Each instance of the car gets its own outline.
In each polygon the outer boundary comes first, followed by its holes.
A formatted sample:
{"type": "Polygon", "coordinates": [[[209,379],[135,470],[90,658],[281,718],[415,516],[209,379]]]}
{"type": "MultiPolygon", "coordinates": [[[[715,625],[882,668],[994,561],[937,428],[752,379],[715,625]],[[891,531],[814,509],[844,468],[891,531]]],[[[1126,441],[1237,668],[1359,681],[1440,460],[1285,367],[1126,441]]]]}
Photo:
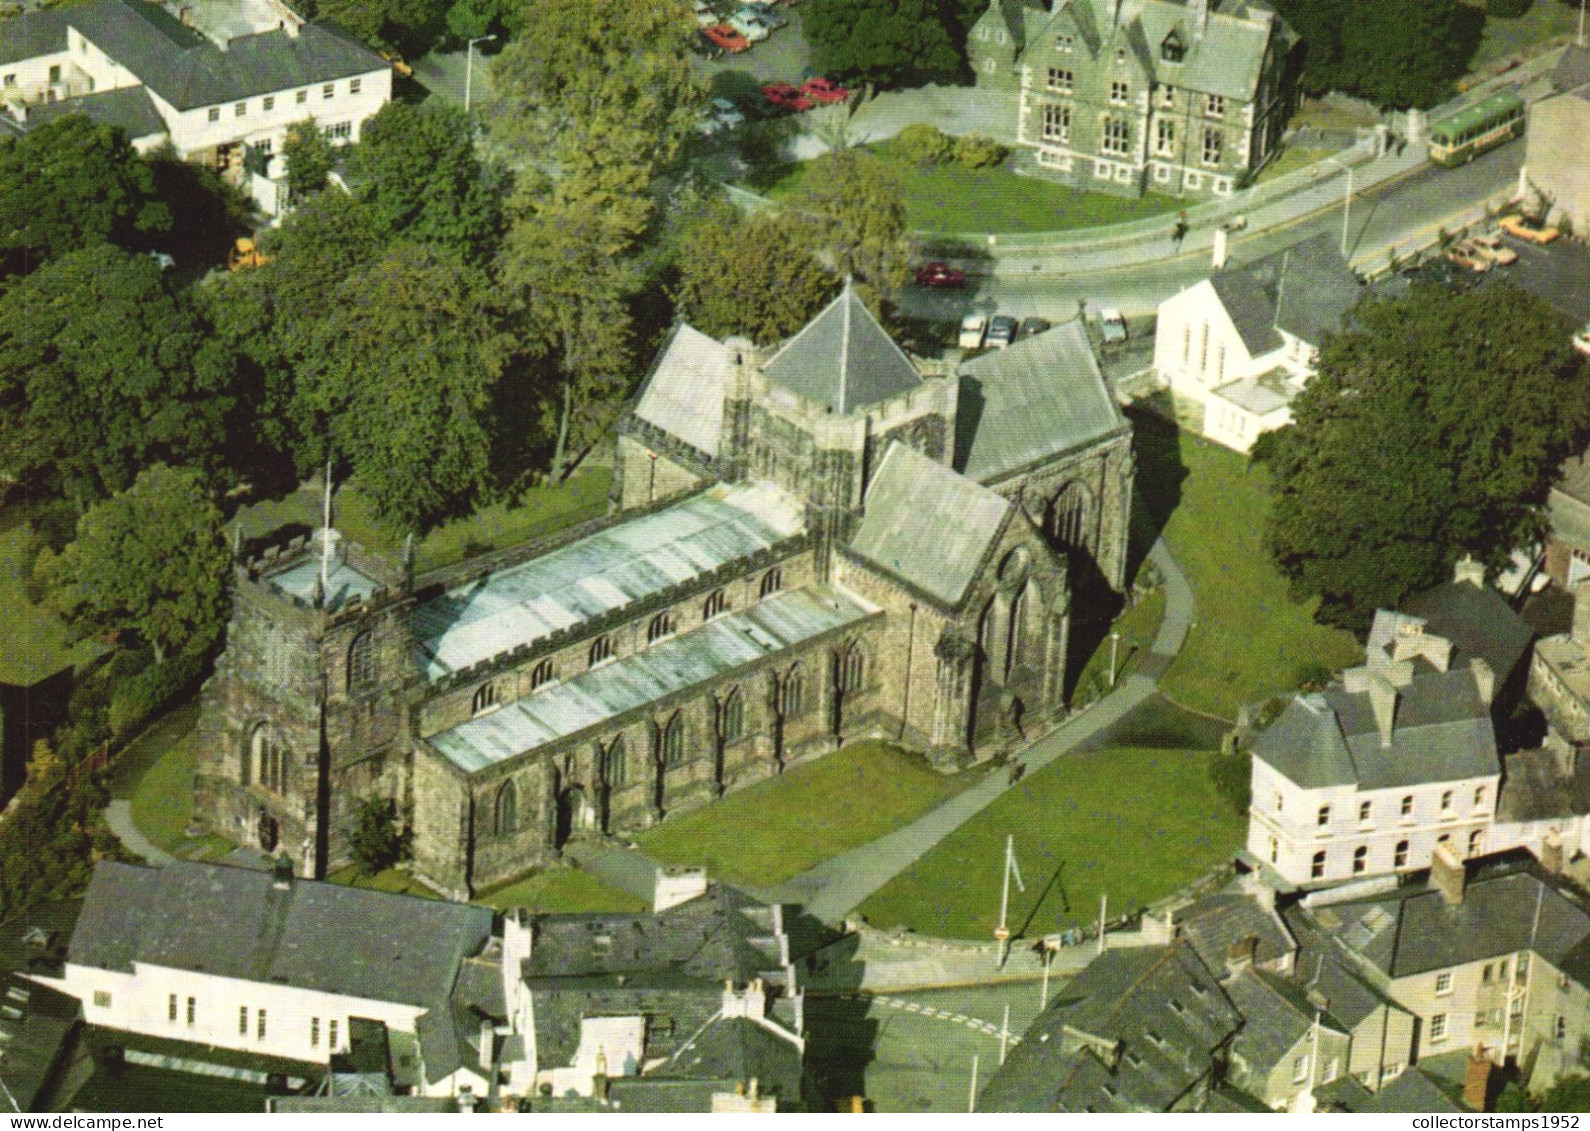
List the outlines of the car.
{"type": "Polygon", "coordinates": [[[1518,261],[1518,253],[1510,248],[1495,234],[1487,233],[1471,237],[1468,241],[1476,253],[1488,259],[1494,264],[1500,266],[1510,266],[1518,261]]]}
{"type": "Polygon", "coordinates": [[[750,43],[755,43],[767,39],[771,31],[752,15],[747,15],[743,10],[736,13],[727,20],[727,25],[750,43]]]}
{"type": "Polygon", "coordinates": [[[1590,322],[1587,322],[1583,328],[1573,337],[1572,344],[1576,350],[1590,357],[1590,322]]]}
{"type": "Polygon", "coordinates": [[[962,350],[974,350],[982,348],[989,321],[984,315],[971,314],[964,317],[961,323],[957,343],[962,350]]]}
{"type": "Polygon", "coordinates": [[[924,264],[916,270],[914,277],[915,285],[935,289],[957,289],[965,286],[967,280],[964,271],[939,261],[924,264]]]}
{"type": "Polygon", "coordinates": [[[747,5],[747,8],[754,12],[757,19],[768,27],[770,31],[775,31],[788,26],[789,20],[769,5],[747,5]]]}
{"type": "Polygon", "coordinates": [[[1520,215],[1504,216],[1499,222],[1500,228],[1507,234],[1524,241],[1542,245],[1551,243],[1561,235],[1559,229],[1546,225],[1543,221],[1520,215]]]}
{"type": "Polygon", "coordinates": [[[1119,309],[1111,307],[1102,307],[1099,313],[1101,335],[1105,343],[1112,344],[1126,341],[1128,336],[1125,320],[1119,309]]]}
{"type": "Polygon", "coordinates": [[[992,318],[989,325],[986,337],[986,347],[1001,349],[1005,348],[1014,342],[1018,328],[1018,322],[1014,317],[1000,315],[992,318]]]}
{"type": "Polygon", "coordinates": [[[1034,316],[1023,319],[1019,328],[1019,336],[1023,338],[1033,336],[1048,331],[1051,327],[1051,323],[1043,318],[1034,316]]]}
{"type": "Polygon", "coordinates": [[[1477,273],[1489,272],[1493,262],[1466,239],[1455,243],[1446,249],[1444,256],[1453,263],[1477,273]]]}
{"type": "Polygon", "coordinates": [[[727,99],[719,97],[711,100],[698,127],[698,131],[709,136],[725,130],[733,129],[745,123],[747,117],[735,104],[727,99]]]}
{"type": "Polygon", "coordinates": [[[827,104],[844,102],[850,97],[850,90],[823,76],[814,76],[804,81],[800,89],[815,102],[827,104]]]}
{"type": "Polygon", "coordinates": [[[813,104],[800,90],[791,83],[780,82],[767,85],[761,88],[763,96],[770,103],[781,108],[797,112],[801,112],[811,109],[813,104]]]}
{"type": "Polygon", "coordinates": [[[707,39],[727,52],[736,53],[748,50],[752,43],[729,24],[719,23],[705,29],[702,33],[707,39]]]}

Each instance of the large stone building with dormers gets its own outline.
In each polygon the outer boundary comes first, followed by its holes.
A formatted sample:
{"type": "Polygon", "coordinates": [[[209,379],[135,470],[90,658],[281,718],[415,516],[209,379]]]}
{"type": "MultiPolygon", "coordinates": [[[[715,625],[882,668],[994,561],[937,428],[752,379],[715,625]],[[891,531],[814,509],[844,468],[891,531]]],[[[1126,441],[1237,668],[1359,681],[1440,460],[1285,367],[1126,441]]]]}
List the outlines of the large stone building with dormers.
{"type": "Polygon", "coordinates": [[[860,736],[882,736],[921,750],[946,770],[1000,753],[1042,728],[1063,711],[1073,605],[1124,584],[1133,474],[1130,429],[1106,387],[1081,322],[1073,322],[956,367],[916,361],[900,350],[849,288],[781,349],[764,351],[679,326],[661,351],[618,435],[612,514],[555,536],[427,574],[376,558],[326,532],[240,561],[228,645],[205,692],[199,814],[217,833],[273,851],[287,851],[313,876],[342,858],[362,799],[393,798],[410,817],[415,871],[441,890],[461,896],[548,862],[572,839],[636,830],[860,736]]]}
{"type": "Polygon", "coordinates": [[[1019,94],[1018,153],[1022,166],[1084,188],[1135,195],[1150,191],[1198,198],[1229,196],[1257,171],[1275,149],[1294,106],[1297,38],[1281,17],[1261,0],[994,0],[968,35],[968,56],[980,85],[1019,94]]]}

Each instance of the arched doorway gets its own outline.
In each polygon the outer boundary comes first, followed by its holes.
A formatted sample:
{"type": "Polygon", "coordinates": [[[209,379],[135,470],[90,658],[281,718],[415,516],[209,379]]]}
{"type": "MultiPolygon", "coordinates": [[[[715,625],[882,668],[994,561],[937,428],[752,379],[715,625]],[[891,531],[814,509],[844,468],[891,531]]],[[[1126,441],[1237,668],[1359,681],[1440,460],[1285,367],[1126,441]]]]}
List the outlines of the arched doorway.
{"type": "Polygon", "coordinates": [[[260,809],[258,814],[256,834],[259,847],[266,852],[274,851],[280,841],[280,829],[278,820],[264,809],[260,809]]]}
{"type": "Polygon", "coordinates": [[[573,836],[596,829],[598,824],[595,810],[583,785],[575,784],[559,793],[557,811],[556,846],[561,849],[573,836]]]}

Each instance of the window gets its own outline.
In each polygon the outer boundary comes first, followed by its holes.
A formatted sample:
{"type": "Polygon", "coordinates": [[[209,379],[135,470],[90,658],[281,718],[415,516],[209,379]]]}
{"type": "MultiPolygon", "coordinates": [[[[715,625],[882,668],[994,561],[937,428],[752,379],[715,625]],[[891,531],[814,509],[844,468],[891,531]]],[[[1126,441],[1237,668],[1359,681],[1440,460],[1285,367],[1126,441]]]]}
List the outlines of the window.
{"type": "Polygon", "coordinates": [[[1169,1002],[1170,1007],[1173,1012],[1179,1015],[1185,1012],[1185,1006],[1178,1000],[1172,997],[1169,1002]]]}
{"type": "Polygon", "coordinates": [[[1222,117],[1225,111],[1225,97],[1211,94],[1206,96],[1205,104],[1206,114],[1211,117],[1222,117]]]}
{"type": "Polygon", "coordinates": [[[257,1012],[257,1039],[261,1040],[265,1039],[267,1032],[267,1011],[262,1007],[257,1012]]]}
{"type": "Polygon", "coordinates": [[[1073,94],[1074,84],[1074,75],[1072,70],[1052,67],[1047,70],[1047,89],[1053,92],[1068,95],[1073,94]]]}
{"type": "Polygon", "coordinates": [[[235,104],[234,111],[235,117],[241,118],[245,116],[247,111],[247,102],[239,102],[235,104]]]}
{"type": "Polygon", "coordinates": [[[6,87],[14,87],[17,85],[16,80],[16,75],[11,73],[4,75],[3,84],[6,87]]]}
{"type": "Polygon", "coordinates": [[[1163,1046],[1164,1041],[1161,1035],[1152,1030],[1145,1030],[1145,1037],[1153,1044],[1157,1046],[1163,1046]]]}
{"type": "Polygon", "coordinates": [[[1124,48],[1117,48],[1115,55],[1115,61],[1116,65],[1124,65],[1127,53],[1124,48]]]}
{"type": "Polygon", "coordinates": [[[1310,1057],[1307,1053],[1296,1058],[1294,1062],[1293,1083],[1304,1083],[1308,1078],[1310,1063],[1310,1057]]]}
{"type": "Polygon", "coordinates": [[[352,125],[350,122],[341,122],[324,127],[323,136],[330,140],[351,140],[352,125]]]}
{"type": "Polygon", "coordinates": [[[1125,119],[1105,118],[1100,149],[1107,154],[1124,155],[1128,153],[1130,138],[1130,125],[1125,119]]]}
{"type": "Polygon", "coordinates": [[[1074,47],[1074,35],[1066,34],[1057,37],[1056,46],[1060,51],[1069,53],[1073,51],[1074,47]]]}
{"type": "Polygon", "coordinates": [[[1475,1028],[1486,1028],[1489,1024],[1490,1014],[1484,1010],[1480,1010],[1475,1013],[1473,1024],[1475,1028]]]}
{"type": "Polygon", "coordinates": [[[480,686],[474,693],[472,700],[472,715],[478,715],[496,706],[496,699],[495,686],[489,682],[480,686]]]}
{"type": "Polygon", "coordinates": [[[212,123],[220,121],[220,111],[218,107],[210,107],[207,113],[207,120],[212,123]]]}
{"type": "Polygon", "coordinates": [[[724,590],[720,589],[714,591],[707,599],[704,605],[703,620],[710,620],[722,614],[726,609],[726,598],[724,590]]]}
{"type": "Polygon", "coordinates": [[[782,587],[782,580],[781,569],[776,567],[769,570],[764,575],[761,582],[759,592],[760,597],[764,599],[780,591],[782,587]]]}
{"type": "Polygon", "coordinates": [[[1450,972],[1443,972],[1438,974],[1435,979],[1435,987],[1434,991],[1438,996],[1452,993],[1452,976],[1450,972]]]}
{"type": "Polygon", "coordinates": [[[240,1006],[239,1017],[239,1035],[246,1037],[248,1032],[248,1006],[240,1006]]]}
{"type": "Polygon", "coordinates": [[[1443,815],[1448,815],[1452,813],[1453,793],[1450,789],[1442,793],[1440,803],[1440,808],[1443,815]]]}
{"type": "Polygon", "coordinates": [[[1408,862],[1410,842],[1405,839],[1397,842],[1394,852],[1394,868],[1403,868],[1407,866],[1408,862]]]}
{"type": "Polygon", "coordinates": [[[50,65],[48,73],[48,81],[52,84],[60,83],[62,74],[60,65],[50,65]]]}
{"type": "Polygon", "coordinates": [[[1494,972],[1493,964],[1485,964],[1482,969],[1482,984],[1491,984],[1493,980],[1494,972]]]}
{"type": "Polygon", "coordinates": [[[533,668],[530,677],[530,690],[533,691],[553,681],[554,676],[553,660],[549,659],[543,659],[533,668]]]}
{"type": "Polygon", "coordinates": [[[732,742],[742,738],[744,731],[744,698],[738,688],[734,688],[723,702],[721,720],[721,732],[724,742],[732,742]]]}
{"type": "Polygon", "coordinates": [[[603,662],[613,658],[613,649],[611,638],[607,636],[600,636],[591,645],[588,652],[588,663],[590,667],[594,667],[603,662]]]}
{"type": "Polygon", "coordinates": [[[627,783],[627,752],[624,739],[620,736],[612,742],[605,753],[603,760],[603,777],[610,789],[620,788],[627,783]]]}
{"type": "Polygon", "coordinates": [[[1047,104],[1043,106],[1042,119],[1042,141],[1065,143],[1069,142],[1069,133],[1071,121],[1071,107],[1055,104],[1047,104]]]}
{"type": "Polygon", "coordinates": [[[1175,124],[1168,120],[1161,119],[1156,124],[1156,152],[1163,156],[1170,156],[1174,155],[1175,139],[1175,124]]]}
{"type": "Polygon", "coordinates": [[[1554,1030],[1555,1039],[1560,1041],[1566,1038],[1567,1032],[1567,1019],[1565,1015],[1558,1014],[1555,1019],[1554,1030]]]}
{"type": "Polygon", "coordinates": [[[1326,852],[1322,850],[1313,855],[1311,866],[1311,878],[1316,879],[1323,878],[1325,874],[1326,862],[1326,852]]]}
{"type": "Polygon", "coordinates": [[[1326,804],[1319,807],[1317,818],[1317,826],[1324,827],[1329,824],[1331,809],[1330,804],[1326,804]]]}
{"type": "Polygon", "coordinates": [[[93,1003],[96,1008],[109,1008],[112,1003],[111,994],[107,991],[97,990],[93,992],[93,1003]]]}
{"type": "Polygon", "coordinates": [[[1180,63],[1183,59],[1185,51],[1184,44],[1173,29],[1162,42],[1161,49],[1161,56],[1164,61],[1172,63],[1180,63]]]}
{"type": "Polygon", "coordinates": [[[348,654],[347,675],[347,689],[351,692],[367,690],[375,685],[377,672],[375,642],[371,633],[367,631],[356,636],[350,646],[348,654]]]}
{"type": "Polygon", "coordinates": [[[1367,823],[1371,821],[1372,807],[1372,802],[1368,801],[1361,801],[1359,808],[1359,816],[1358,818],[1361,823],[1367,823]]]}
{"type": "Polygon", "coordinates": [[[514,782],[510,780],[504,782],[497,791],[493,804],[492,832],[499,837],[509,836],[517,832],[517,794],[514,782]]]}
{"type": "Polygon", "coordinates": [[[785,676],[781,690],[780,702],[781,714],[787,718],[798,716],[802,712],[804,695],[804,675],[798,664],[785,676]]]}
{"type": "Polygon", "coordinates": [[[310,1043],[312,1048],[318,1048],[320,1039],[320,1019],[317,1017],[312,1017],[310,1025],[310,1043]]]}
{"type": "Polygon", "coordinates": [[[1269,859],[1272,864],[1278,863],[1279,847],[1278,841],[1276,837],[1271,836],[1269,839],[1269,859]]]}
{"type": "Polygon", "coordinates": [[[325,83],[322,88],[322,94],[323,100],[329,100],[334,97],[335,87],[335,83],[325,83]]]}
{"type": "Polygon", "coordinates": [[[178,1018],[178,995],[171,993],[168,997],[168,1020],[174,1024],[178,1018]]]}
{"type": "Polygon", "coordinates": [[[1475,788],[1474,795],[1474,801],[1473,803],[1475,808],[1480,808],[1484,806],[1486,797],[1486,788],[1483,784],[1475,788]]]}
{"type": "Polygon", "coordinates": [[[1205,165],[1219,165],[1222,154],[1223,132],[1217,128],[1207,127],[1203,130],[1202,160],[1205,165]]]}
{"type": "Polygon", "coordinates": [[[681,714],[676,712],[669,720],[663,731],[661,741],[663,763],[668,766],[677,766],[685,760],[685,728],[681,714]]]}
{"type": "Polygon", "coordinates": [[[654,617],[648,628],[647,635],[648,643],[652,643],[669,635],[675,631],[675,623],[671,613],[665,611],[654,617]]]}
{"type": "Polygon", "coordinates": [[[275,96],[264,96],[262,107],[263,111],[268,113],[274,110],[275,100],[275,96]]]}
{"type": "Polygon", "coordinates": [[[358,76],[350,80],[349,85],[349,90],[350,94],[360,94],[362,81],[358,76]]]}
{"type": "Polygon", "coordinates": [[[1352,873],[1355,875],[1363,874],[1366,870],[1367,866],[1367,846],[1357,846],[1354,851],[1352,861],[1352,873]]]}
{"type": "Polygon", "coordinates": [[[1174,93],[1174,88],[1169,86],[1161,87],[1160,94],[1160,106],[1165,109],[1173,109],[1175,101],[1174,93]]]}
{"type": "Polygon", "coordinates": [[[1412,795],[1406,795],[1401,799],[1400,808],[1400,816],[1404,818],[1412,816],[1414,799],[1412,795]]]}
{"type": "Polygon", "coordinates": [[[295,104],[301,105],[307,102],[308,96],[308,89],[296,91],[295,94],[295,104]]]}
{"type": "Polygon", "coordinates": [[[186,1000],[186,1024],[191,1027],[195,1025],[196,1021],[196,1001],[195,997],[189,996],[186,1000]]]}
{"type": "Polygon", "coordinates": [[[1483,844],[1484,833],[1483,829],[1476,829],[1470,832],[1468,843],[1468,848],[1467,855],[1471,857],[1480,855],[1482,850],[1483,844]]]}
{"type": "Polygon", "coordinates": [[[1110,99],[1111,104],[1118,105],[1127,105],[1129,101],[1129,84],[1123,80],[1115,80],[1111,82],[1110,99]]]}
{"type": "Polygon", "coordinates": [[[836,682],[839,690],[843,693],[859,692],[864,684],[865,668],[865,656],[859,644],[853,644],[839,660],[836,682]]]}
{"type": "Polygon", "coordinates": [[[332,1018],[328,1023],[328,1048],[332,1051],[336,1051],[338,1047],[338,1020],[332,1018]]]}
{"type": "Polygon", "coordinates": [[[1445,1041],[1447,1034],[1447,1015],[1443,1013],[1432,1015],[1430,1023],[1430,1037],[1431,1043],[1440,1043],[1445,1041]]]}

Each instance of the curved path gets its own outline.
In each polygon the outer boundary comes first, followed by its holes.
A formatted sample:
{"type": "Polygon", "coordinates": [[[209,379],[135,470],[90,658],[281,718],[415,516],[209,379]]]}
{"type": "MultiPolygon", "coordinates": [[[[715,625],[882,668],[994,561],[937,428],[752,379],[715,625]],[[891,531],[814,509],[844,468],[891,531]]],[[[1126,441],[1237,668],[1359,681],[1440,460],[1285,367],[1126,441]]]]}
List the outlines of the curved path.
{"type": "Polygon", "coordinates": [[[162,866],[173,861],[174,857],[151,842],[136,826],[132,817],[130,801],[125,799],[111,800],[104,813],[107,825],[127,849],[143,857],[149,865],[162,866]]]}

